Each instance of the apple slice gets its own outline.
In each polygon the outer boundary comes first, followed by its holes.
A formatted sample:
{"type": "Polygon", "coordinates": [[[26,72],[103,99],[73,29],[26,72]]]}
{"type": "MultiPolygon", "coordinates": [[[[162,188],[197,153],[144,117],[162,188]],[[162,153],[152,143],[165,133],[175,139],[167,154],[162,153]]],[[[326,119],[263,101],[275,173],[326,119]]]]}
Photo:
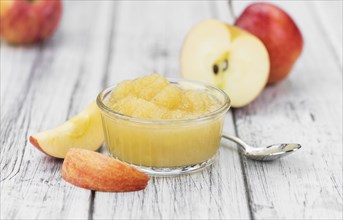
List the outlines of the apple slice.
{"type": "Polygon", "coordinates": [[[218,20],[210,19],[201,22],[194,26],[186,38],[181,51],[181,72],[184,78],[198,80],[211,83],[224,90],[230,96],[232,107],[241,107],[246,105],[253,101],[261,92],[267,83],[270,65],[267,49],[259,39],[251,34],[236,27],[227,25],[227,24],[218,20]]]}
{"type": "Polygon", "coordinates": [[[104,141],[104,136],[102,127],[101,114],[95,102],[92,102],[86,109],[76,116],[57,127],[52,129],[40,132],[34,135],[30,136],[30,142],[38,149],[47,155],[52,156],[58,158],[64,158],[69,149],[74,148],[82,148],[92,150],[96,150],[101,147],[104,141]]]}
{"type": "Polygon", "coordinates": [[[66,181],[72,184],[83,188],[97,191],[116,192],[124,192],[141,190],[145,188],[149,180],[149,176],[123,162],[101,154],[96,152],[82,149],[74,148],[70,149],[65,158],[62,167],[62,178],[66,181]]]}

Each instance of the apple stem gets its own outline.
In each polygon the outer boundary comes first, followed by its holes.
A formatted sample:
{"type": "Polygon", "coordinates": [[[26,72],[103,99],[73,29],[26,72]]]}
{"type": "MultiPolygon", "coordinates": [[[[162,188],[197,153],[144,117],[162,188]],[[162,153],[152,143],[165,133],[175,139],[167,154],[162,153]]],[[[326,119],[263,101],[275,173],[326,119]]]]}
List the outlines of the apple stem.
{"type": "Polygon", "coordinates": [[[236,17],[234,11],[233,4],[233,0],[228,0],[228,5],[229,11],[231,18],[233,20],[233,24],[236,20],[236,17]]]}

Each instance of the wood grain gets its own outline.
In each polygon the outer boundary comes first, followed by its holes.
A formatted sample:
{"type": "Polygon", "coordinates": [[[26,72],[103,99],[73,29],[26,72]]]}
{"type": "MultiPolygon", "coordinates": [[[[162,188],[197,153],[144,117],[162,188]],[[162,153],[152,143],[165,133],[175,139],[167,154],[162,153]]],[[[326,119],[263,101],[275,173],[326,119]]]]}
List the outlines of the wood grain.
{"type": "Polygon", "coordinates": [[[310,11],[314,20],[318,25],[322,34],[329,45],[329,46],[333,51],[333,58],[337,60],[337,61],[342,67],[343,63],[343,54],[342,56],[343,50],[343,30],[342,23],[343,17],[342,13],[343,9],[343,1],[314,1],[309,5],[311,9],[310,11]]]}
{"type": "Polygon", "coordinates": [[[82,109],[95,98],[101,87],[101,78],[104,73],[107,51],[106,38],[102,41],[98,38],[109,37],[108,33],[111,22],[111,2],[102,2],[66,1],[65,6],[64,19],[59,30],[53,38],[46,42],[28,48],[22,47],[14,47],[1,43],[1,59],[2,91],[1,122],[2,126],[1,137],[1,219],[33,219],[88,218],[91,193],[89,191],[77,188],[63,181],[60,172],[62,161],[49,158],[31,146],[27,139],[28,135],[43,129],[54,127],[82,109]],[[95,12],[97,17],[88,16],[95,12]]]}
{"type": "MultiPolygon", "coordinates": [[[[152,72],[159,72],[168,77],[179,77],[179,52],[183,39],[194,24],[206,18],[216,18],[233,23],[229,14],[226,1],[64,1],[63,22],[53,38],[40,44],[27,47],[12,46],[1,42],[0,48],[1,92],[1,145],[0,174],[1,196],[0,219],[7,219],[215,219],[342,219],[342,21],[342,2],[273,1],[291,14],[302,30],[305,41],[304,51],[288,79],[276,85],[267,87],[257,100],[247,107],[230,111],[227,115],[224,131],[235,134],[255,146],[262,146],[277,142],[299,142],[304,146],[299,152],[282,160],[269,163],[252,162],[240,157],[234,144],[223,141],[217,164],[200,173],[172,178],[152,178],[147,188],[143,191],[128,193],[102,193],[80,189],[62,181],[60,171],[62,161],[47,157],[30,145],[27,140],[29,134],[58,125],[87,106],[105,86],[152,72]]],[[[236,16],[252,1],[234,1],[236,16]]]]}
{"type": "MultiPolygon", "coordinates": [[[[103,219],[109,217],[115,219],[134,219],[138,218],[151,219],[185,219],[192,218],[197,219],[242,218],[249,219],[249,212],[245,195],[245,190],[238,153],[233,148],[222,148],[220,154],[219,161],[211,168],[201,173],[173,178],[152,178],[144,191],[122,194],[116,194],[95,192],[93,219],[103,219]]],[[[111,48],[114,48],[109,65],[108,84],[113,84],[125,79],[137,77],[152,72],[158,72],[169,77],[179,77],[179,50],[185,35],[194,24],[203,19],[211,17],[211,12],[208,8],[211,2],[186,2],[168,1],[166,2],[141,2],[120,2],[117,6],[120,19],[115,21],[113,44],[111,48]]],[[[225,130],[232,133],[234,130],[231,115],[228,115],[225,130]]]]}
{"type": "MultiPolygon", "coordinates": [[[[252,210],[252,218],[257,219],[286,218],[291,219],[342,219],[342,76],[342,68],[335,56],[330,40],[321,32],[327,28],[321,26],[325,23],[319,23],[315,13],[309,2],[274,2],[290,12],[304,34],[305,47],[302,56],[295,66],[289,78],[279,84],[267,87],[257,100],[247,107],[233,111],[238,134],[243,139],[255,146],[264,146],[278,142],[293,142],[300,143],[304,146],[298,153],[281,160],[270,163],[255,162],[244,159],[244,169],[247,177],[250,206],[252,210]]],[[[239,12],[247,3],[235,4],[239,12]]]]}

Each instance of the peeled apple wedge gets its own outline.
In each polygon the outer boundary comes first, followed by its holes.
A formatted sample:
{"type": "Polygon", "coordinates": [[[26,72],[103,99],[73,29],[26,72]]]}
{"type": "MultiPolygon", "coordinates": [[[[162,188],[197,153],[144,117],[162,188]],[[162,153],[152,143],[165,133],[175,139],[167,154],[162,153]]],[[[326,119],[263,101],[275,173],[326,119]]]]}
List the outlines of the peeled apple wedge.
{"type": "Polygon", "coordinates": [[[255,36],[239,28],[227,24],[219,20],[210,19],[201,22],[194,26],[186,38],[182,47],[181,54],[181,73],[184,78],[202,81],[213,84],[225,91],[230,96],[232,107],[242,107],[253,101],[261,92],[267,83],[270,65],[268,53],[266,48],[262,42],[255,36]]]}
{"type": "Polygon", "coordinates": [[[30,142],[38,149],[44,153],[50,156],[58,158],[64,158],[69,150],[69,149],[74,148],[79,148],[86,149],[94,151],[101,147],[104,141],[104,136],[102,127],[101,114],[95,102],[94,102],[87,107],[87,108],[77,115],[59,126],[55,128],[40,132],[34,135],[30,136],[30,142]]]}

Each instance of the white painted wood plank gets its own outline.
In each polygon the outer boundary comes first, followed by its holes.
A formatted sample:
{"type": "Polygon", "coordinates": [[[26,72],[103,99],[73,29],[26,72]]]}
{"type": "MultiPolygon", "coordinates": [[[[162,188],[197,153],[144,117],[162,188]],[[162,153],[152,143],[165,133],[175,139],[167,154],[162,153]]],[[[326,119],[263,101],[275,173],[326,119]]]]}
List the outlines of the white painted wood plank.
{"type": "MultiPolygon", "coordinates": [[[[139,218],[150,219],[208,219],[249,218],[249,212],[238,152],[231,148],[221,148],[219,160],[212,168],[200,173],[172,178],[152,178],[144,191],[129,193],[104,193],[96,192],[94,203],[94,219],[103,219],[107,218],[118,219],[135,219],[139,218]]],[[[113,39],[112,53],[107,84],[113,84],[125,79],[137,77],[152,72],[158,72],[170,77],[179,77],[179,53],[182,41],[193,24],[203,19],[212,17],[209,2],[177,1],[152,1],[146,2],[130,1],[128,2],[120,2],[118,6],[113,39]]],[[[231,133],[234,133],[233,122],[229,113],[224,129],[231,133]]]]}
{"type": "Polygon", "coordinates": [[[338,59],[342,67],[343,59],[343,23],[342,25],[343,17],[343,1],[313,1],[311,5],[313,7],[313,17],[316,22],[318,22],[318,25],[321,29],[322,35],[325,36],[325,40],[329,43],[334,51],[335,59],[338,59]]]}
{"type": "MultiPolygon", "coordinates": [[[[288,79],[274,86],[268,86],[256,101],[247,107],[234,111],[239,136],[250,143],[257,146],[263,146],[277,142],[300,142],[304,147],[297,153],[281,160],[270,163],[263,163],[244,160],[244,165],[247,175],[249,190],[250,203],[254,219],[272,219],[276,218],[299,219],[342,219],[342,68],[335,56],[334,52],[330,47],[330,43],[319,27],[318,20],[308,2],[290,1],[285,2],[277,1],[275,3],[287,10],[296,21],[303,33],[305,41],[304,51],[288,79]]],[[[234,4],[238,15],[249,2],[236,2],[234,4]]]]}
{"type": "Polygon", "coordinates": [[[29,48],[14,47],[3,44],[1,46],[1,84],[2,102],[1,111],[1,219],[47,219],[76,218],[83,219],[88,218],[91,195],[90,191],[77,188],[62,180],[60,172],[62,161],[50,158],[32,147],[28,142],[28,135],[43,129],[54,127],[82,109],[94,99],[102,87],[102,78],[105,73],[106,61],[108,50],[107,46],[111,23],[112,2],[76,1],[65,1],[63,21],[58,32],[52,39],[40,45],[35,45],[29,48]]]}
{"type": "MultiPolygon", "coordinates": [[[[1,152],[1,179],[6,178],[1,183],[1,218],[119,218],[249,218],[239,158],[235,151],[222,148],[218,163],[211,169],[202,173],[176,178],[154,178],[146,190],[141,192],[116,194],[96,193],[94,204],[88,202],[93,199],[89,191],[73,187],[60,179],[60,161],[49,159],[27,144],[27,134],[56,125],[80,110],[92,99],[104,84],[111,84],[149,72],[157,71],[173,77],[178,75],[178,53],[183,38],[192,25],[201,19],[211,17],[227,18],[224,7],[214,7],[210,4],[190,2],[143,3],[138,6],[133,2],[124,2],[134,7],[119,6],[114,16],[111,12],[110,1],[99,3],[67,1],[66,16],[61,29],[53,39],[39,48],[14,48],[1,44],[1,130],[1,152]],[[115,18],[113,41],[108,78],[103,74],[107,72],[106,65],[110,29],[102,28],[110,26],[112,14],[115,18]],[[14,65],[10,60],[21,61],[19,65],[14,65]],[[99,16],[90,17],[95,11],[99,16]],[[217,10],[219,15],[212,15],[217,10]],[[84,23],[79,24],[80,17],[84,23]],[[34,65],[36,59],[41,61],[34,65]]],[[[287,3],[284,7],[294,13],[297,21],[305,33],[305,52],[288,80],[274,87],[268,87],[261,97],[251,106],[235,112],[239,133],[246,140],[256,144],[271,143],[277,141],[299,141],[305,145],[301,152],[279,162],[264,164],[245,161],[251,205],[254,209],[253,218],[342,218],[342,159],[342,127],[340,123],[342,118],[342,70],[333,57],[332,53],[305,5],[301,7],[295,3],[287,3]]],[[[225,130],[235,132],[229,114],[225,130]]]]}

